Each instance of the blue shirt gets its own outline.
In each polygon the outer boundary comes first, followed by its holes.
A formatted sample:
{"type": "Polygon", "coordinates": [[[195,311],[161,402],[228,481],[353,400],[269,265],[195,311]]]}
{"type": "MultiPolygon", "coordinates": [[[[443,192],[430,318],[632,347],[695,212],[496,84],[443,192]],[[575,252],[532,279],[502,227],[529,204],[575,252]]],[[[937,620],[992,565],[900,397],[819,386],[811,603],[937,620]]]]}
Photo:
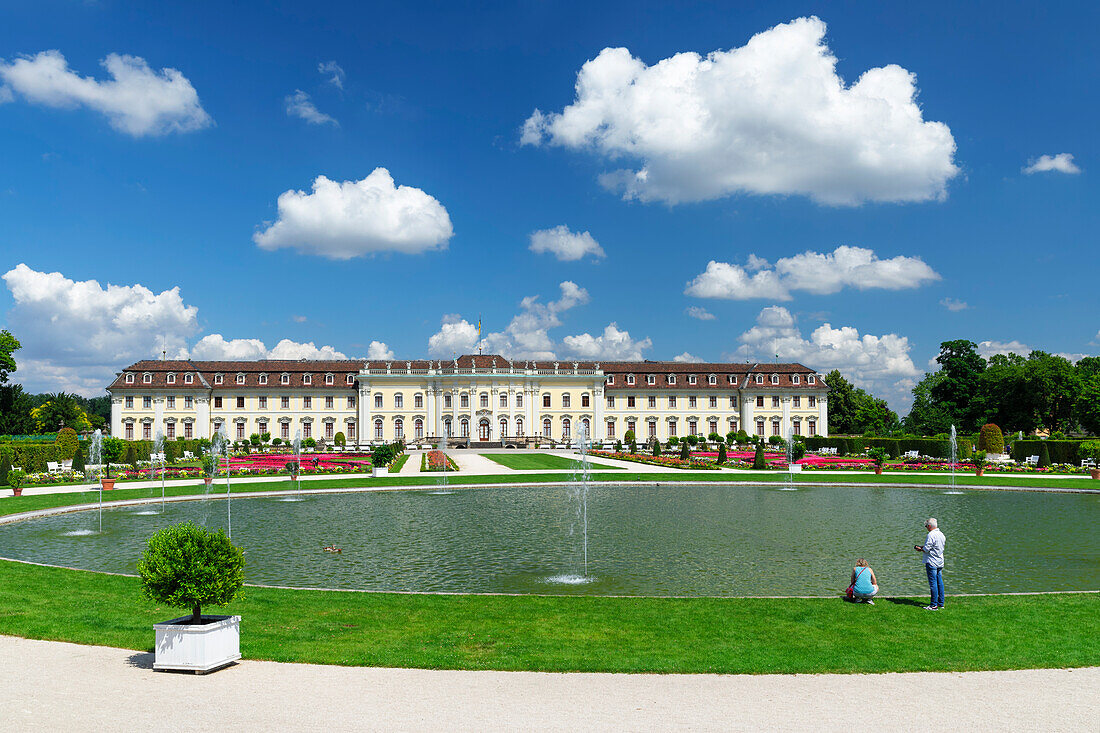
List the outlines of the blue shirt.
{"type": "Polygon", "coordinates": [[[873,592],[872,575],[871,570],[865,566],[853,569],[857,577],[853,589],[855,593],[864,594],[869,594],[873,592]]]}

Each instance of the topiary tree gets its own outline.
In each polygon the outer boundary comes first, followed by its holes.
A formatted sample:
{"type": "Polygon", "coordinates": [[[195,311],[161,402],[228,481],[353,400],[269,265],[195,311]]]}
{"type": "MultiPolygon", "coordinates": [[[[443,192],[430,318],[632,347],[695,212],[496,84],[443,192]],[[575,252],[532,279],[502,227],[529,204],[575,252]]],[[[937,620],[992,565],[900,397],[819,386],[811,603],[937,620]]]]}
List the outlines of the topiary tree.
{"type": "Polygon", "coordinates": [[[636,440],[635,431],[631,430],[627,430],[624,435],[623,439],[627,444],[634,443],[636,440]]]}
{"type": "Polygon", "coordinates": [[[110,479],[110,468],[112,463],[118,463],[121,459],[127,447],[127,442],[122,439],[114,437],[104,437],[102,440],[102,459],[105,465],[105,476],[110,479]]]}
{"type": "Polygon", "coordinates": [[[342,432],[337,432],[333,439],[334,444],[342,448],[346,446],[346,435],[342,432]]]}
{"type": "Polygon", "coordinates": [[[127,443],[124,456],[121,463],[129,464],[132,468],[136,468],[137,456],[133,443],[127,443]]]}
{"type": "Polygon", "coordinates": [[[744,429],[740,429],[735,435],[735,441],[739,444],[745,444],[749,442],[749,437],[747,433],[744,429]]]}
{"type": "Polygon", "coordinates": [[[637,444],[635,440],[631,440],[629,444],[629,449],[631,454],[637,454],[637,444]]]}
{"type": "Polygon", "coordinates": [[[762,470],[767,468],[767,464],[764,457],[764,445],[762,441],[756,443],[756,449],[753,460],[752,467],[755,470],[762,470]]]}
{"type": "Polygon", "coordinates": [[[1051,467],[1051,461],[1048,446],[1044,440],[1040,445],[1037,467],[1042,468],[1051,467]]]}
{"type": "Polygon", "coordinates": [[[1001,429],[996,424],[988,423],[981,427],[978,439],[977,449],[989,453],[995,453],[999,454],[1004,452],[1004,438],[1001,429]]]}
{"type": "Polygon", "coordinates": [[[655,437],[652,442],[652,455],[658,457],[661,455],[661,446],[660,441],[655,437]]]}
{"type": "Polygon", "coordinates": [[[785,443],[784,439],[780,436],[776,435],[771,435],[768,439],[769,444],[776,446],[781,445],[785,443]]]}
{"type": "Polygon", "coordinates": [[[142,594],[154,602],[191,610],[191,624],[203,624],[201,610],[203,605],[224,606],[237,598],[243,585],[244,552],[220,529],[215,532],[188,522],[164,528],[150,537],[138,565],[142,594]]]}
{"type": "Polygon", "coordinates": [[[792,461],[797,461],[803,458],[806,452],[806,447],[804,443],[797,441],[795,441],[792,446],[791,451],[792,461]]]}
{"type": "Polygon", "coordinates": [[[78,438],[76,432],[71,428],[65,427],[58,432],[54,442],[59,454],[59,459],[66,460],[73,458],[79,444],[78,438]]]}
{"type": "Polygon", "coordinates": [[[261,444],[261,439],[259,433],[251,433],[248,439],[248,442],[251,447],[259,447],[261,444]]]}
{"type": "Polygon", "coordinates": [[[84,472],[86,465],[83,450],[78,443],[75,453],[73,454],[71,470],[74,472],[84,472]]]}
{"type": "Polygon", "coordinates": [[[737,442],[737,433],[731,430],[727,433],[726,438],[726,442],[731,445],[737,442]]]}
{"type": "Polygon", "coordinates": [[[616,440],[615,445],[615,452],[620,453],[621,453],[623,449],[623,445],[621,440],[616,440]]]}
{"type": "Polygon", "coordinates": [[[721,435],[716,432],[711,432],[706,438],[711,442],[718,443],[723,441],[725,439],[721,435]]]}
{"type": "Polygon", "coordinates": [[[690,443],[693,441],[686,440],[680,443],[681,446],[680,459],[685,461],[690,459],[690,443]]]}
{"type": "Polygon", "coordinates": [[[277,447],[278,446],[282,444],[282,439],[278,437],[277,437],[272,440],[272,445],[277,447]]]}
{"type": "Polygon", "coordinates": [[[315,439],[311,437],[303,439],[301,445],[308,448],[314,448],[318,445],[315,439]]]}
{"type": "Polygon", "coordinates": [[[671,436],[668,442],[670,447],[676,446],[680,443],[680,439],[676,436],[671,436]]]}
{"type": "Polygon", "coordinates": [[[717,461],[719,465],[723,464],[727,461],[727,457],[726,446],[724,442],[720,442],[719,447],[717,461]]]}

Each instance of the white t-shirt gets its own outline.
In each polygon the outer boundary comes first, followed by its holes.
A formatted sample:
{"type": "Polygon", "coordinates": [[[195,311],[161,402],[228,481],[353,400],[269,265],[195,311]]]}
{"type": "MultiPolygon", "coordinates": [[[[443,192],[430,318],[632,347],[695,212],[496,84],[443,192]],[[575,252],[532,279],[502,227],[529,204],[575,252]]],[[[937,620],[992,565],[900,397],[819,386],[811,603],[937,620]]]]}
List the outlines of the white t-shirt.
{"type": "Polygon", "coordinates": [[[922,549],[925,564],[940,568],[944,566],[945,535],[937,528],[933,528],[928,534],[922,549]]]}

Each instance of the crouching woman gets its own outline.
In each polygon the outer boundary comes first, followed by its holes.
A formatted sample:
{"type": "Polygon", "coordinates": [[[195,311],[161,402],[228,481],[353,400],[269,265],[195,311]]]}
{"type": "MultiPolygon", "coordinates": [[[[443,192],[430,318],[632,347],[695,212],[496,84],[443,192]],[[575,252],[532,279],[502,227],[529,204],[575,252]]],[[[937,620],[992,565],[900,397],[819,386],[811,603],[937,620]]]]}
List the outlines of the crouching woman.
{"type": "Polygon", "coordinates": [[[849,595],[856,602],[868,603],[873,605],[873,598],[877,593],[879,589],[877,578],[865,559],[859,558],[852,570],[849,595]]]}

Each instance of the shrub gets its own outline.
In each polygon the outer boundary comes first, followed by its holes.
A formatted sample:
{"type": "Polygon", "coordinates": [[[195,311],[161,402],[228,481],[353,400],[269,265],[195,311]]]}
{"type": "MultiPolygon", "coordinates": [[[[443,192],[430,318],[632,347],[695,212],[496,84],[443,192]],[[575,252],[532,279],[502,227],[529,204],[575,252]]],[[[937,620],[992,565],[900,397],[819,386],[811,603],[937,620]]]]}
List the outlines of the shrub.
{"type": "Polygon", "coordinates": [[[305,438],[302,442],[302,446],[309,448],[314,448],[318,445],[315,439],[311,437],[305,438]]]}
{"type": "MultiPolygon", "coordinates": [[[[690,441],[683,441],[681,445],[680,459],[685,461],[690,459],[690,441]]],[[[689,438],[694,436],[688,436],[689,438]]]]}
{"type": "Polygon", "coordinates": [[[333,439],[335,445],[342,448],[346,446],[346,435],[342,432],[337,432],[333,439]]]}
{"type": "Polygon", "coordinates": [[[715,443],[721,442],[725,439],[721,435],[716,432],[711,432],[707,437],[708,441],[715,443]]]}
{"type": "Polygon", "coordinates": [[[973,453],[972,462],[977,470],[982,470],[987,464],[985,451],[979,450],[973,453]]]}
{"type": "Polygon", "coordinates": [[[727,433],[726,438],[726,442],[731,445],[737,442],[737,433],[731,430],[727,433]]]}
{"type": "Polygon", "coordinates": [[[735,441],[740,444],[744,444],[749,442],[749,437],[747,433],[744,429],[740,429],[735,435],[735,441]]]}
{"type": "Polygon", "coordinates": [[[282,440],[281,438],[276,437],[271,441],[273,445],[273,446],[277,446],[281,445],[283,441],[282,440]]]}
{"type": "Polygon", "coordinates": [[[719,447],[717,461],[718,464],[724,464],[727,460],[727,456],[726,447],[725,443],[719,443],[719,447]]]}
{"type": "Polygon", "coordinates": [[[1043,468],[1051,466],[1051,461],[1050,452],[1046,441],[1042,441],[1039,450],[1037,467],[1043,468]]]}
{"type": "Polygon", "coordinates": [[[623,438],[627,444],[632,443],[636,441],[635,431],[631,430],[627,430],[623,438]]]}
{"type": "Polygon", "coordinates": [[[137,463],[137,453],[133,444],[132,443],[128,443],[125,449],[124,459],[122,459],[122,463],[128,464],[135,468],[137,463]]]}
{"type": "Polygon", "coordinates": [[[12,467],[10,460],[8,459],[6,455],[0,455],[0,485],[7,485],[7,479],[12,467]]]}
{"type": "Polygon", "coordinates": [[[692,446],[694,446],[698,443],[699,439],[698,435],[688,435],[683,439],[692,446]]]}
{"type": "Polygon", "coordinates": [[[58,455],[63,460],[72,459],[79,445],[78,437],[74,429],[68,428],[63,428],[58,433],[54,442],[58,449],[58,455]]]}
{"type": "Polygon", "coordinates": [[[1100,440],[1089,440],[1081,443],[1078,449],[1078,454],[1081,459],[1091,459],[1097,462],[1097,465],[1100,466],[1100,440]]]}
{"type": "Polygon", "coordinates": [[[629,445],[629,449],[631,454],[636,454],[637,452],[637,446],[636,441],[632,440],[631,440],[629,445]]]}
{"type": "Polygon", "coordinates": [[[293,460],[285,462],[284,466],[289,473],[293,475],[298,473],[300,469],[300,464],[297,460],[293,460]]]}
{"type": "Polygon", "coordinates": [[[671,436],[667,444],[671,447],[678,445],[680,441],[679,437],[675,436],[671,436]]]}
{"type": "Polygon", "coordinates": [[[979,434],[977,446],[978,450],[988,453],[995,453],[999,454],[1004,452],[1004,440],[1002,431],[996,424],[988,423],[981,427],[979,434]]]}
{"type": "Polygon", "coordinates": [[[82,447],[78,444],[75,452],[72,458],[72,463],[71,470],[74,472],[84,472],[86,464],[82,447]]]}
{"type": "Polygon", "coordinates": [[[1067,439],[1067,436],[1061,431],[1055,431],[1049,436],[1051,440],[1058,440],[1063,441],[1067,439]]]}
{"type": "Polygon", "coordinates": [[[773,435],[768,438],[768,442],[772,445],[778,446],[779,445],[785,443],[784,439],[780,436],[776,435],[773,435]]]}
{"type": "Polygon", "coordinates": [[[11,469],[7,475],[7,484],[11,489],[16,490],[25,485],[27,476],[26,472],[20,469],[11,469]]]}
{"type": "Polygon", "coordinates": [[[243,585],[244,554],[222,530],[214,531],[187,522],[162,529],[150,537],[138,566],[143,595],[155,602],[192,611],[191,624],[202,624],[201,606],[205,605],[224,606],[237,597],[243,585]]]}
{"type": "Polygon", "coordinates": [[[885,462],[886,456],[885,450],[880,447],[870,449],[868,456],[873,460],[876,467],[881,468],[885,462]]]}
{"type": "Polygon", "coordinates": [[[111,437],[104,437],[102,440],[102,459],[105,465],[105,476],[110,479],[110,467],[112,463],[118,463],[122,457],[127,446],[127,442],[119,438],[111,437]]]}
{"type": "Polygon", "coordinates": [[[1015,440],[1012,445],[1012,457],[1018,461],[1024,461],[1028,456],[1039,455],[1045,445],[1052,463],[1078,465],[1080,461],[1079,451],[1080,441],[1027,440],[1015,440]]]}
{"type": "Polygon", "coordinates": [[[660,443],[658,439],[654,438],[652,442],[652,456],[661,456],[661,447],[660,443]]]}
{"type": "Polygon", "coordinates": [[[791,454],[792,462],[802,459],[805,455],[806,451],[806,447],[804,443],[795,441],[793,444],[791,450],[791,454]]]}
{"type": "Polygon", "coordinates": [[[248,445],[255,447],[259,447],[261,443],[260,435],[257,433],[251,433],[248,439],[248,445]]]}
{"type": "Polygon", "coordinates": [[[271,441],[271,436],[270,432],[262,432],[260,436],[261,441],[265,444],[271,441]]]}
{"type": "Polygon", "coordinates": [[[623,445],[621,440],[616,440],[615,445],[615,451],[619,453],[621,453],[623,449],[623,445]]]}
{"type": "Polygon", "coordinates": [[[764,456],[764,447],[762,442],[757,442],[756,451],[753,460],[752,468],[755,470],[762,470],[768,468],[764,456]]]}

